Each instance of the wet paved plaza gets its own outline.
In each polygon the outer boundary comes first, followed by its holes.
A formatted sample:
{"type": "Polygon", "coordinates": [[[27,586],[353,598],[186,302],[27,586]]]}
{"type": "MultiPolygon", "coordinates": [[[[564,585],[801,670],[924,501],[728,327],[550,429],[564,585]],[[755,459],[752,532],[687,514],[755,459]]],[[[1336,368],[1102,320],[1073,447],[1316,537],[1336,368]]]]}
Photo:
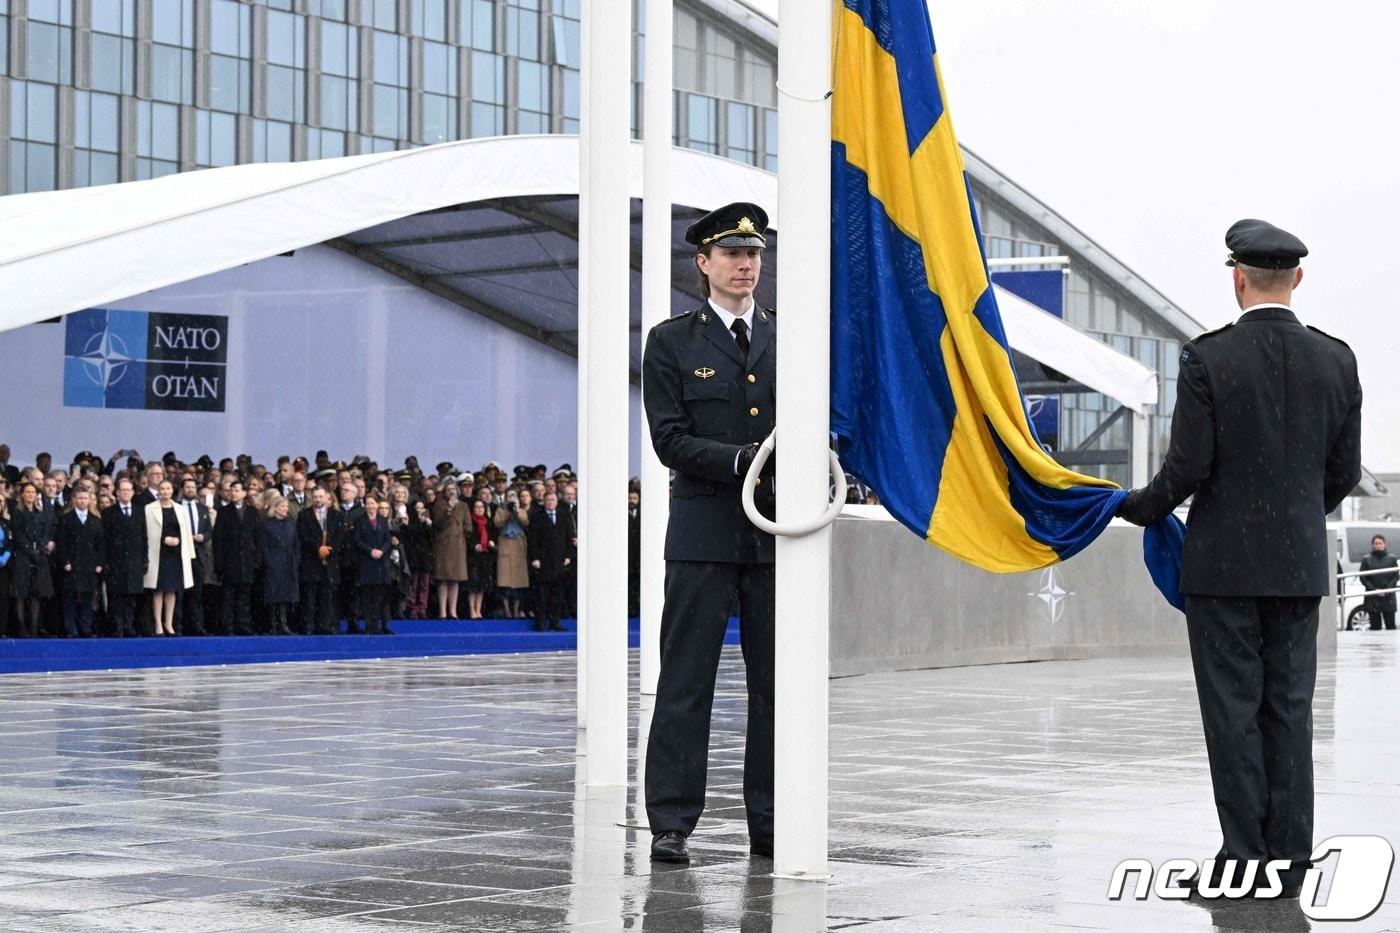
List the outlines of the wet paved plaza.
{"type": "MultiPolygon", "coordinates": [[[[649,865],[646,832],[620,828],[624,792],[586,794],[577,785],[573,655],[497,656],[13,676],[0,679],[0,929],[7,931],[436,930],[744,931],[1171,930],[1307,930],[1310,924],[1294,902],[1214,908],[1160,900],[1112,902],[1105,895],[1112,867],[1123,858],[1206,858],[1218,842],[1195,696],[1187,659],[1054,662],[864,676],[832,682],[831,884],[775,880],[770,862],[748,859],[740,790],[742,670],[736,649],[727,649],[717,710],[709,812],[691,842],[696,860],[689,869],[649,865]]],[[[1317,837],[1374,832],[1400,843],[1400,640],[1384,633],[1343,633],[1336,660],[1321,663],[1316,717],[1317,837]]],[[[1400,882],[1375,916],[1346,930],[1400,930],[1400,882]]]]}

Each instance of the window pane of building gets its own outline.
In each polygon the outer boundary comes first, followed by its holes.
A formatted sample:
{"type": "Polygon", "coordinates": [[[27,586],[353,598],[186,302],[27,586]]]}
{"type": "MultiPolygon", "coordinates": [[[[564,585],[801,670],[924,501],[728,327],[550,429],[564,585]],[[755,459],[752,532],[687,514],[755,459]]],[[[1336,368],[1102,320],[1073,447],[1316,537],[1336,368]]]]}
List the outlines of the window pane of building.
{"type": "Polygon", "coordinates": [[[68,84],[72,83],[71,55],[72,43],[72,29],[43,22],[30,22],[27,34],[27,75],[32,80],[68,84]]]}
{"type": "Polygon", "coordinates": [[[459,40],[462,45],[484,51],[496,51],[496,6],[493,0],[463,0],[459,30],[459,40]]]}
{"type": "Polygon", "coordinates": [[[512,4],[505,7],[506,23],[506,53],[528,59],[539,60],[539,14],[533,9],[527,9],[519,5],[512,4]]]}
{"type": "Polygon", "coordinates": [[[730,102],[726,106],[727,134],[727,157],[735,160],[755,164],[757,157],[757,152],[754,107],[745,104],[730,102]]]}
{"type": "Polygon", "coordinates": [[[687,144],[691,148],[710,153],[718,154],[718,102],[712,98],[697,94],[688,94],[686,112],[687,118],[687,144]]]}
{"type": "Polygon", "coordinates": [[[152,45],[151,94],[157,100],[175,103],[193,103],[193,52],[187,49],[163,45],[152,45]]]}
{"type": "Polygon", "coordinates": [[[425,93],[422,97],[423,142],[430,144],[452,140],[458,137],[456,121],[457,108],[455,99],[441,95],[425,93]]]}
{"type": "Polygon", "coordinates": [[[193,0],[152,0],[152,39],[156,42],[193,48],[194,44],[193,0]]]}
{"type": "Polygon", "coordinates": [[[447,25],[447,13],[445,0],[414,0],[411,8],[411,30],[414,35],[431,40],[441,41],[446,39],[447,25]]]}
{"type": "Polygon", "coordinates": [[[90,20],[91,28],[95,31],[130,37],[135,37],[135,0],[97,0],[91,4],[90,20]]]}
{"type": "Polygon", "coordinates": [[[279,162],[290,161],[292,157],[292,125],[278,121],[257,119],[252,122],[253,149],[252,154],[253,161],[262,162],[279,162]]]}

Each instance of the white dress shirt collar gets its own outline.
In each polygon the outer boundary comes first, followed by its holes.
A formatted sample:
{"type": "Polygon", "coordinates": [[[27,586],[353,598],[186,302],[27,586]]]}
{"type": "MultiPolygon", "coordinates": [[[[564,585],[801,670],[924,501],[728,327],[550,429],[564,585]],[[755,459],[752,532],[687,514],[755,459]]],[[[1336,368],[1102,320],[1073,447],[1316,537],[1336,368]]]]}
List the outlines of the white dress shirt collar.
{"type": "Polygon", "coordinates": [[[1241,314],[1247,314],[1256,310],[1270,308],[1277,308],[1292,311],[1291,307],[1286,304],[1271,302],[1252,305],[1242,310],[1241,314]]]}
{"type": "Polygon", "coordinates": [[[750,298],[743,314],[736,315],[715,303],[713,299],[708,300],[709,306],[720,318],[726,329],[732,331],[733,324],[736,319],[743,320],[750,336],[754,330],[752,325],[755,305],[754,299],[750,298]]]}

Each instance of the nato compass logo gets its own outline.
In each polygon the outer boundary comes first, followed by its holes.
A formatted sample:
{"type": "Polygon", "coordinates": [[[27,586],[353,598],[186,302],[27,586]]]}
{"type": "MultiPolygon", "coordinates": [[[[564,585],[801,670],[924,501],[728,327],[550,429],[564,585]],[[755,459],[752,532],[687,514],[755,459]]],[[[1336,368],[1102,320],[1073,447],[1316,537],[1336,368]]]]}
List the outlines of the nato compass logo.
{"type": "Polygon", "coordinates": [[[1056,567],[1050,566],[1043,571],[1040,578],[1040,587],[1037,591],[1027,594],[1041,601],[1045,619],[1052,625],[1057,623],[1062,619],[1068,598],[1076,594],[1072,591],[1067,591],[1061,583],[1059,573],[1056,567]]]}
{"type": "Polygon", "coordinates": [[[159,410],[223,411],[226,403],[227,318],[222,316],[184,315],[119,310],[89,309],[65,316],[64,405],[70,407],[159,410]]]}

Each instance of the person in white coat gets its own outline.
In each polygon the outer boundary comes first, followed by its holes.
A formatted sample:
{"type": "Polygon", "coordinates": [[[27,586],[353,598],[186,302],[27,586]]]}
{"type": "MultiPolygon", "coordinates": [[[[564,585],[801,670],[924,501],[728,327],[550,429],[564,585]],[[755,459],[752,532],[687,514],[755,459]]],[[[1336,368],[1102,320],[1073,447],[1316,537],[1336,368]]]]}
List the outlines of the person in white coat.
{"type": "Polygon", "coordinates": [[[169,480],[162,480],[157,486],[158,498],[145,506],[148,563],[142,586],[152,593],[155,635],[174,635],[174,613],[179,594],[193,587],[193,562],[195,554],[192,532],[187,513],[173,502],[174,486],[169,480]]]}

